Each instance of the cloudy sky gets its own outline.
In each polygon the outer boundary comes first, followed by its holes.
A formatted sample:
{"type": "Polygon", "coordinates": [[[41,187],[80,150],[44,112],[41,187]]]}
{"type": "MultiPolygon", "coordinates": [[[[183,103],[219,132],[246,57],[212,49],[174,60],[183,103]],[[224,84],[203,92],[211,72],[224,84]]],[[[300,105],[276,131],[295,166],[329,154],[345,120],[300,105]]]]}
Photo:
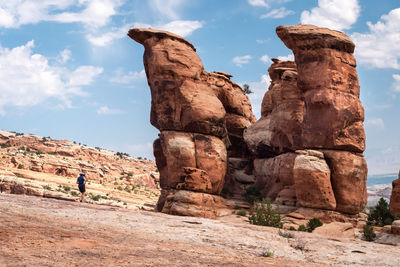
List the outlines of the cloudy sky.
{"type": "Polygon", "coordinates": [[[361,97],[366,113],[367,150],[366,155],[370,174],[398,172],[400,164],[400,1],[394,0],[230,0],[0,0],[0,128],[4,130],[38,134],[58,139],[65,139],[128,153],[132,155],[152,158],[152,143],[159,132],[149,124],[150,92],[145,78],[142,59],[143,47],[125,36],[129,28],[136,27],[150,27],[171,31],[184,36],[194,44],[208,71],[224,71],[233,75],[233,80],[239,84],[248,83],[254,92],[251,96],[254,113],[259,116],[261,100],[270,82],[267,72],[271,58],[292,59],[292,55],[275,34],[275,28],[279,25],[308,23],[344,31],[356,44],[356,56],[361,87],[361,97]]]}

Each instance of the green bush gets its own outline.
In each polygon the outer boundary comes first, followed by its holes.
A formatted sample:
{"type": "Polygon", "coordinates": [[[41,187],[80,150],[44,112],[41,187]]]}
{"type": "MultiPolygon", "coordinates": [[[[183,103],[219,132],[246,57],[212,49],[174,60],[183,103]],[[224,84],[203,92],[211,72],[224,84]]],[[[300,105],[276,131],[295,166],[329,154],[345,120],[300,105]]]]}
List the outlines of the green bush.
{"type": "Polygon", "coordinates": [[[274,254],[272,254],[274,253],[268,250],[267,250],[265,251],[261,254],[261,256],[266,257],[273,257],[274,254]]]}
{"type": "Polygon", "coordinates": [[[23,165],[21,164],[19,164],[18,167],[18,169],[23,169],[23,165]]]}
{"type": "Polygon", "coordinates": [[[244,210],[240,210],[236,212],[237,215],[242,216],[246,216],[247,214],[248,213],[244,210]]]}
{"type": "Polygon", "coordinates": [[[296,231],[295,227],[291,226],[290,226],[289,230],[292,231],[296,231]]]}
{"type": "Polygon", "coordinates": [[[250,203],[254,203],[254,202],[262,199],[262,195],[258,188],[257,188],[254,186],[249,186],[246,190],[244,195],[247,202],[248,201],[250,203]]]}
{"type": "Polygon", "coordinates": [[[73,196],[78,196],[78,195],[77,191],[72,191],[69,193],[73,196]]]}
{"type": "Polygon", "coordinates": [[[252,209],[250,211],[249,222],[252,224],[256,225],[269,226],[278,228],[282,228],[283,224],[282,225],[281,218],[279,212],[279,206],[277,207],[277,211],[275,211],[272,207],[271,201],[268,198],[267,201],[263,200],[259,203],[255,202],[253,205],[252,209]]]}
{"type": "Polygon", "coordinates": [[[306,226],[302,225],[301,224],[298,228],[298,231],[307,232],[307,230],[306,226]]]}
{"type": "Polygon", "coordinates": [[[101,197],[101,195],[95,195],[91,194],[89,195],[92,200],[95,201],[99,201],[101,197]]]}
{"type": "Polygon", "coordinates": [[[394,220],[396,219],[396,216],[391,213],[389,209],[389,205],[385,199],[384,198],[380,198],[380,199],[376,206],[371,208],[370,207],[370,212],[368,216],[368,222],[366,222],[370,225],[382,226],[387,225],[391,225],[394,220]]]}
{"type": "Polygon", "coordinates": [[[72,189],[68,186],[63,186],[63,189],[67,192],[68,192],[72,189]]]}
{"type": "Polygon", "coordinates": [[[307,224],[307,230],[308,232],[312,232],[315,228],[322,226],[324,224],[317,218],[313,218],[309,220],[307,224]]]}
{"type": "Polygon", "coordinates": [[[374,233],[373,227],[367,224],[368,225],[364,225],[363,230],[363,236],[364,240],[368,241],[370,242],[375,240],[376,236],[375,231],[374,233]]]}

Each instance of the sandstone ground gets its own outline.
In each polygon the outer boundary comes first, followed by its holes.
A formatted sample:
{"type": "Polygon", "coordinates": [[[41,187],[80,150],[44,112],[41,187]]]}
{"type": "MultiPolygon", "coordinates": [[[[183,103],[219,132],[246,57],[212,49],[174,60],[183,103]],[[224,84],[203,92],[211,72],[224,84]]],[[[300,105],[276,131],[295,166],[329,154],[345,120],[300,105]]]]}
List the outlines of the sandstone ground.
{"type": "Polygon", "coordinates": [[[279,235],[277,229],[251,225],[242,217],[231,215],[218,220],[175,216],[147,211],[136,211],[129,209],[21,195],[0,194],[0,266],[183,266],[314,266],[337,265],[372,266],[396,266],[400,250],[399,246],[391,246],[350,239],[329,238],[315,234],[293,232],[294,238],[286,238],[279,235]],[[266,257],[268,252],[272,253],[271,257],[266,257]]]}

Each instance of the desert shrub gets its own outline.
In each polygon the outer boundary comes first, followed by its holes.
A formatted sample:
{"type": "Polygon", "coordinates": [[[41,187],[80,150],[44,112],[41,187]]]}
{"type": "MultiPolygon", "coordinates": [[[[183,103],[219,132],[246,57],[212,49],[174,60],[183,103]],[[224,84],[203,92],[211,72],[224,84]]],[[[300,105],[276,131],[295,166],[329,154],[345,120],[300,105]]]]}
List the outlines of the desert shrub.
{"type": "Polygon", "coordinates": [[[274,253],[268,250],[266,250],[260,255],[263,257],[273,257],[274,254],[272,254],[274,253]]]}
{"type": "Polygon", "coordinates": [[[262,196],[260,191],[259,190],[259,189],[254,186],[249,186],[246,190],[244,195],[247,202],[248,201],[250,203],[254,203],[254,201],[261,200],[262,196]]]}
{"type": "Polygon", "coordinates": [[[308,232],[312,232],[315,228],[322,226],[324,224],[317,218],[313,218],[309,220],[307,224],[307,230],[308,232]]]}
{"type": "Polygon", "coordinates": [[[307,229],[305,225],[301,225],[298,227],[298,231],[307,232],[307,229]]]}
{"type": "Polygon", "coordinates": [[[283,224],[282,225],[281,218],[279,212],[279,206],[277,207],[277,211],[275,211],[272,207],[271,201],[268,198],[265,202],[265,199],[258,203],[256,202],[254,203],[252,208],[250,211],[249,222],[252,224],[265,226],[269,226],[278,228],[282,228],[283,224]]]}
{"type": "Polygon", "coordinates": [[[289,230],[292,231],[296,231],[295,227],[291,226],[290,226],[289,230]]]}
{"type": "Polygon", "coordinates": [[[42,185],[43,189],[47,190],[51,190],[52,188],[48,185],[43,185],[43,187],[42,185]]]}
{"type": "Polygon", "coordinates": [[[130,172],[129,174],[128,172],[128,176],[131,177],[133,176],[133,173],[130,172]]]}
{"type": "Polygon", "coordinates": [[[236,212],[237,215],[242,216],[246,216],[247,214],[248,213],[244,210],[240,210],[236,212]]]}
{"type": "Polygon", "coordinates": [[[72,191],[69,193],[73,196],[78,196],[78,195],[77,191],[72,191]]]}
{"type": "Polygon", "coordinates": [[[44,154],[44,152],[40,150],[37,150],[35,153],[38,155],[44,154]]]}
{"type": "Polygon", "coordinates": [[[117,188],[120,192],[121,191],[123,190],[122,186],[118,186],[117,188]]]}
{"type": "Polygon", "coordinates": [[[364,224],[363,231],[363,236],[364,240],[368,241],[370,242],[375,240],[376,236],[375,231],[374,233],[373,227],[367,224],[365,226],[364,224]]]}
{"type": "Polygon", "coordinates": [[[384,198],[380,198],[380,199],[376,206],[371,208],[370,207],[370,212],[368,216],[368,222],[366,222],[370,225],[382,226],[387,225],[391,225],[394,220],[396,219],[396,216],[391,213],[389,209],[389,205],[385,199],[384,198]]]}
{"type": "Polygon", "coordinates": [[[90,195],[91,199],[94,201],[99,201],[101,197],[101,195],[90,195]]]}
{"type": "Polygon", "coordinates": [[[21,164],[19,164],[18,167],[18,169],[23,169],[23,165],[21,164]]]}
{"type": "Polygon", "coordinates": [[[124,188],[124,192],[125,191],[129,193],[131,193],[131,189],[127,186],[124,188]]]}
{"type": "Polygon", "coordinates": [[[69,192],[71,190],[70,186],[63,186],[63,189],[67,192],[69,192]]]}
{"type": "Polygon", "coordinates": [[[279,230],[278,235],[279,233],[279,236],[286,238],[294,238],[294,234],[292,233],[279,230]]]}

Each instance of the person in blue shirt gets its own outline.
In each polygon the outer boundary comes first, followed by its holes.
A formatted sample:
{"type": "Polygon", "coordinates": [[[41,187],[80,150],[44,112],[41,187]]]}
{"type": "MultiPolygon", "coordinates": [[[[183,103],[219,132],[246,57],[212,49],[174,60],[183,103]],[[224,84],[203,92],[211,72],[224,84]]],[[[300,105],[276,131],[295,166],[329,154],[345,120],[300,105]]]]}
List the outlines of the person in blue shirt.
{"type": "Polygon", "coordinates": [[[85,174],[82,172],[81,172],[79,177],[77,178],[77,182],[76,182],[78,185],[79,190],[81,193],[81,197],[80,202],[83,202],[85,195],[85,183],[86,185],[85,174]]]}

